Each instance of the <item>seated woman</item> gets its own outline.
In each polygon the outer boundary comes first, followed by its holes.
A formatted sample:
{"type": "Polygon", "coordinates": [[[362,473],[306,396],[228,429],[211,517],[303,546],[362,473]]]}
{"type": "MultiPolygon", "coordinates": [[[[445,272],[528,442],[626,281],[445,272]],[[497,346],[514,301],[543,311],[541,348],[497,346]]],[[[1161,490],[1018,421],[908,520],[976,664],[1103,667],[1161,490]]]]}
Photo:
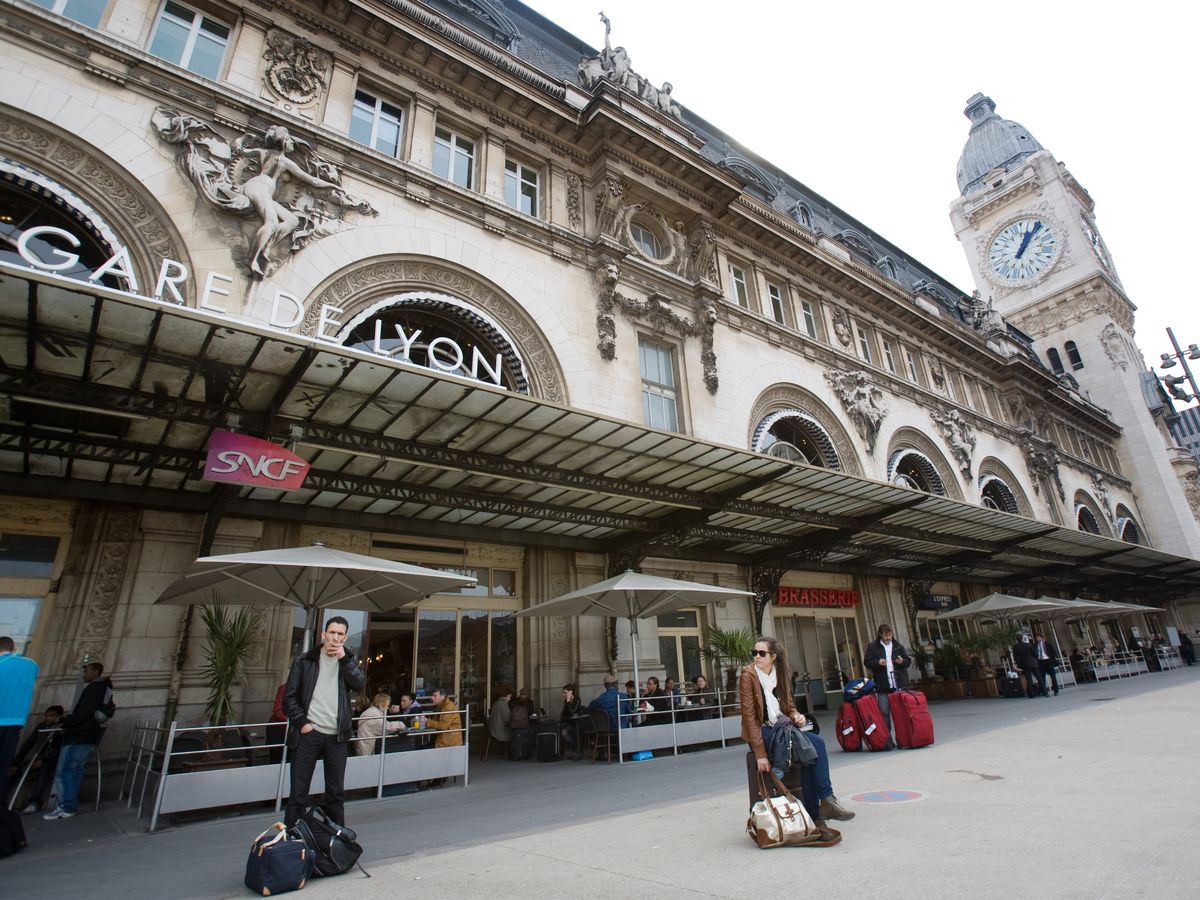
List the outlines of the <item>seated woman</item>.
{"type": "Polygon", "coordinates": [[[562,688],[563,704],[559,719],[562,744],[567,748],[566,757],[573,760],[579,758],[579,750],[576,739],[577,729],[583,726],[577,719],[585,714],[575,683],[568,683],[562,688]]]}
{"type": "Polygon", "coordinates": [[[671,720],[671,701],[667,694],[661,689],[659,679],[652,676],[647,679],[647,689],[643,697],[648,705],[649,714],[644,717],[641,724],[645,725],[662,724],[669,724],[671,720]]]}
{"type": "Polygon", "coordinates": [[[691,679],[691,688],[686,697],[689,709],[688,718],[695,720],[711,718],[717,715],[717,700],[715,695],[711,693],[705,675],[697,674],[691,679]]]}
{"type": "MultiPolygon", "coordinates": [[[[781,779],[784,774],[783,769],[768,758],[767,745],[771,743],[774,730],[787,724],[789,719],[799,727],[807,720],[794,706],[790,688],[790,675],[784,649],[776,638],[759,636],[754,644],[754,663],[743,667],[739,677],[739,694],[742,723],[741,735],[755,755],[758,771],[764,773],[772,772],[781,779]]],[[[826,819],[849,820],[856,814],[843,808],[834,794],[830,779],[827,750],[819,734],[805,732],[818,756],[811,765],[804,766],[801,771],[805,806],[819,826],[836,834],[824,825],[826,819]]]]}
{"type": "Polygon", "coordinates": [[[396,734],[406,730],[405,725],[399,721],[387,722],[386,718],[391,699],[389,694],[381,692],[375,695],[370,706],[360,716],[358,722],[358,739],[354,745],[355,755],[370,755],[378,752],[379,742],[385,731],[389,734],[396,734]]]}
{"type": "Polygon", "coordinates": [[[507,746],[512,741],[511,725],[512,713],[510,705],[513,697],[513,690],[506,685],[499,685],[496,689],[497,698],[489,712],[488,728],[491,739],[507,746]]]}

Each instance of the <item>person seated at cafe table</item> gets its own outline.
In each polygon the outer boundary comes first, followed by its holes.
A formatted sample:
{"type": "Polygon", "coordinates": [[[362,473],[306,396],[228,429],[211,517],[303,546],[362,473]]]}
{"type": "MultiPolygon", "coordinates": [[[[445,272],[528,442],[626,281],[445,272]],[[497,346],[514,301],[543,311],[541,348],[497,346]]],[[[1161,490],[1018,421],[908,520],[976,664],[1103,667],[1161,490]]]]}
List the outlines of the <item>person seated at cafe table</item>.
{"type": "Polygon", "coordinates": [[[646,725],[669,723],[671,718],[670,711],[670,697],[661,689],[658,677],[651,676],[647,680],[647,689],[642,699],[646,706],[639,705],[639,709],[643,709],[648,713],[644,717],[641,724],[646,725]]]}
{"type": "Polygon", "coordinates": [[[717,705],[715,696],[711,692],[706,677],[702,674],[696,674],[692,679],[692,689],[687,698],[691,707],[701,707],[700,712],[706,717],[714,713],[717,705]]]}
{"type": "Polygon", "coordinates": [[[512,729],[527,728],[531,726],[532,721],[538,717],[538,710],[531,699],[529,688],[521,688],[516,697],[510,701],[510,725],[512,729]]]}
{"type": "Polygon", "coordinates": [[[579,755],[576,737],[576,729],[582,727],[582,723],[576,721],[585,713],[575,683],[568,683],[562,688],[563,704],[559,719],[561,738],[564,746],[568,749],[566,755],[568,759],[578,759],[579,755]]]}
{"type": "Polygon", "coordinates": [[[390,735],[406,731],[406,726],[400,721],[387,722],[386,717],[392,699],[388,693],[380,692],[375,695],[370,706],[359,716],[357,733],[359,738],[354,745],[356,755],[370,755],[376,753],[385,730],[390,735]]]}
{"type": "Polygon", "coordinates": [[[669,700],[669,708],[676,709],[682,708],[686,703],[681,690],[673,678],[668,677],[665,682],[664,687],[664,692],[667,696],[669,700]]]}
{"type": "Polygon", "coordinates": [[[588,712],[599,709],[607,713],[611,729],[630,727],[631,722],[628,717],[620,714],[626,712],[624,708],[628,701],[627,694],[617,691],[617,678],[611,674],[606,674],[603,679],[604,691],[590,702],[587,708],[588,712]]]}
{"type": "Polygon", "coordinates": [[[513,690],[506,685],[499,685],[496,689],[497,698],[492,707],[489,714],[488,727],[491,739],[506,745],[510,743],[512,739],[511,726],[512,712],[510,704],[513,699],[513,690]]]}
{"type": "MultiPolygon", "coordinates": [[[[434,745],[437,748],[458,747],[463,745],[462,718],[455,703],[440,686],[431,691],[430,700],[435,713],[425,716],[425,728],[436,734],[434,745]]],[[[448,781],[444,777],[431,780],[427,787],[440,787],[448,781]]]]}

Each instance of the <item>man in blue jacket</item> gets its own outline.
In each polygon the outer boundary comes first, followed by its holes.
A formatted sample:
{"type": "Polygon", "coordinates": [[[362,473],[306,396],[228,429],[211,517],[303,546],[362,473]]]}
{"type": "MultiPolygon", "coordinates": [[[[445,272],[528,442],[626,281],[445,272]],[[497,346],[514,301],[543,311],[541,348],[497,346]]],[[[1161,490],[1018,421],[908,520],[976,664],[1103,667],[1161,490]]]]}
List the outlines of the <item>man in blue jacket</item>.
{"type": "Polygon", "coordinates": [[[631,723],[630,718],[619,716],[620,702],[627,699],[625,694],[617,691],[617,681],[615,676],[608,674],[603,679],[605,691],[588,704],[588,711],[601,709],[606,712],[612,729],[618,728],[618,720],[620,727],[629,727],[631,723]]]}
{"type": "Polygon", "coordinates": [[[0,636],[0,803],[4,802],[8,792],[9,771],[16,754],[21,732],[26,723],[31,705],[34,685],[38,672],[38,665],[32,660],[16,654],[15,642],[11,636],[0,636]]]}

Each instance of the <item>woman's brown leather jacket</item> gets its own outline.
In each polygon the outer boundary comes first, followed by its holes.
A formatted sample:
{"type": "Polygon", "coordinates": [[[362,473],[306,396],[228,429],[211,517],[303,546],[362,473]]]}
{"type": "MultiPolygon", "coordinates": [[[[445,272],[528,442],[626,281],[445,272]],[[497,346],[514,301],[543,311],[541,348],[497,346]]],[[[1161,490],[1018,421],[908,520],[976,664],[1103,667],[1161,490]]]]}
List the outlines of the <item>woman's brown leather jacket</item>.
{"type": "MultiPolygon", "coordinates": [[[[756,672],[756,667],[752,664],[742,668],[739,678],[739,698],[742,722],[741,737],[749,744],[757,759],[767,758],[761,730],[765,720],[765,709],[762,688],[756,672]]],[[[774,692],[779,701],[781,711],[784,716],[790,717],[797,711],[794,705],[789,685],[785,683],[778,683],[774,692]]]]}

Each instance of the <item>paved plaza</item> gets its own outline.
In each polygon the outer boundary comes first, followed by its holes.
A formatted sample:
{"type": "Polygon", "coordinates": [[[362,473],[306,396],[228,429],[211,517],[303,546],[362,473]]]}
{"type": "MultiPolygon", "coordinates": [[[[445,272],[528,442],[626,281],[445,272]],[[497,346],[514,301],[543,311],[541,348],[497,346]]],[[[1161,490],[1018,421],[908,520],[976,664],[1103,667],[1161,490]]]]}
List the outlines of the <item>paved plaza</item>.
{"type": "MultiPolygon", "coordinates": [[[[922,750],[867,755],[830,752],[835,790],[857,817],[841,826],[846,839],[839,848],[757,850],[745,834],[744,750],[739,746],[620,766],[583,763],[472,763],[471,785],[348,805],[348,818],[360,835],[371,880],[357,872],[309,884],[307,898],[634,898],[783,896],[789,880],[800,894],[824,897],[1084,898],[1188,896],[1196,889],[1192,863],[1200,853],[1200,793],[1192,781],[1200,732],[1200,667],[1068,689],[1055,699],[958,701],[933,705],[938,743],[922,750]]],[[[0,863],[0,894],[11,897],[214,898],[252,896],[240,885],[248,842],[275,817],[261,813],[166,828],[152,835],[120,805],[103,810],[53,824],[29,817],[31,849],[0,863]]],[[[820,717],[832,745],[832,712],[820,717]]]]}

